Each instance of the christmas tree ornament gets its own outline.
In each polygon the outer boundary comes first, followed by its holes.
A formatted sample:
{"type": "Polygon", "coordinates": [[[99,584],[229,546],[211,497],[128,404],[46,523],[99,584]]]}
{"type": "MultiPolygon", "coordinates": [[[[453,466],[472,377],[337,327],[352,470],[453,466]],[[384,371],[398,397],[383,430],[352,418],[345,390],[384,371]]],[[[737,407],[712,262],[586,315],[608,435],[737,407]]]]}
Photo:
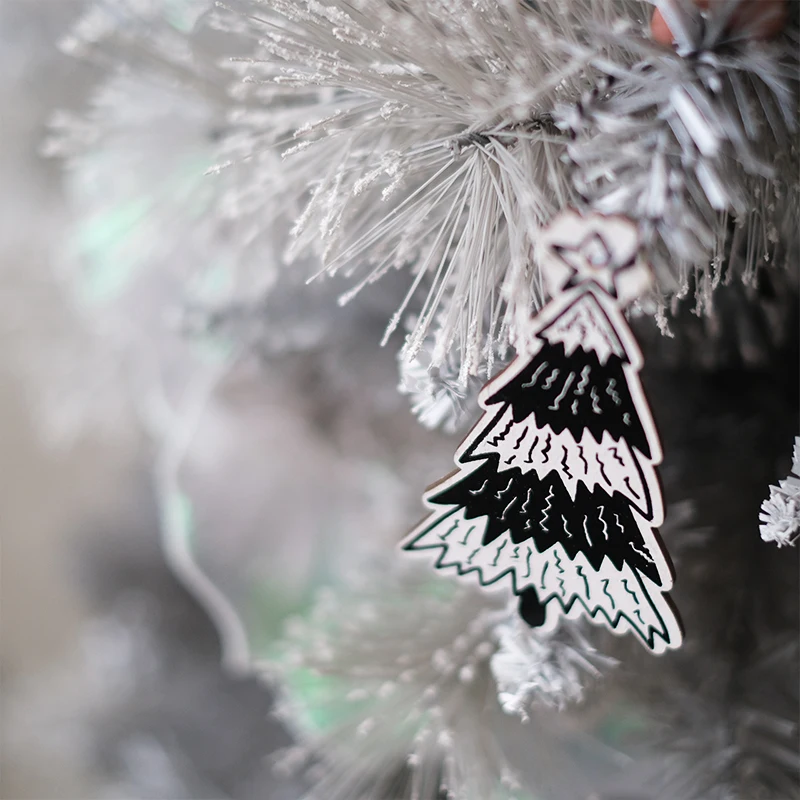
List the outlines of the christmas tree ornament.
{"type": "Polygon", "coordinates": [[[655,530],[663,521],[664,509],[655,467],[661,462],[660,444],[638,375],[643,360],[622,312],[649,284],[649,270],[639,258],[639,236],[630,220],[566,211],[540,234],[538,260],[552,299],[517,337],[518,358],[483,388],[479,401],[485,413],[461,445],[455,457],[458,470],[426,493],[425,502],[435,510],[402,544],[406,551],[435,551],[437,568],[473,573],[484,587],[508,576],[519,599],[519,614],[533,627],[553,630],[561,617],[586,616],[617,633],[634,632],[654,654],[679,647],[682,637],[678,616],[666,596],[673,583],[671,563],[655,530]]]}

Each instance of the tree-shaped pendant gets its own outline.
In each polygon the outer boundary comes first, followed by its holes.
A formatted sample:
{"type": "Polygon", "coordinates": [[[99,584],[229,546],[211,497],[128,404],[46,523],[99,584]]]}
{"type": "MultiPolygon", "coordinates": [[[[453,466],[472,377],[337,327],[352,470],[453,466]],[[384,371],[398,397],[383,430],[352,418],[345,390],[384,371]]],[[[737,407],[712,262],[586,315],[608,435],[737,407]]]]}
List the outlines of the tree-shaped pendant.
{"type": "Polygon", "coordinates": [[[656,530],[663,521],[663,502],[655,467],[661,462],[660,444],[639,378],[642,356],[621,310],[649,284],[650,269],[637,257],[639,242],[636,226],[628,220],[566,211],[541,233],[537,258],[552,299],[518,336],[516,360],[484,387],[479,398],[484,414],[455,453],[456,471],[427,491],[424,500],[434,511],[402,543],[406,551],[433,551],[437,567],[474,575],[485,586],[507,577],[519,599],[520,615],[532,626],[552,630],[562,615],[574,618],[583,615],[617,633],[633,632],[654,654],[679,647],[683,636],[678,616],[666,594],[673,584],[672,566],[656,530]]]}

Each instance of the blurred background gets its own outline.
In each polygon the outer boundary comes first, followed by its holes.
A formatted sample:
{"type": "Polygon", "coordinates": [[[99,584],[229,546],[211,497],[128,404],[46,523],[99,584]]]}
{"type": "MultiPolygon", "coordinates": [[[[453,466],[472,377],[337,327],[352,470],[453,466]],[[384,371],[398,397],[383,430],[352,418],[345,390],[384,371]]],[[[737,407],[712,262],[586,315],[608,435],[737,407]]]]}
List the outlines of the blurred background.
{"type": "MultiPolygon", "coordinates": [[[[307,608],[313,584],[336,571],[341,542],[366,527],[374,542],[389,543],[418,512],[418,491],[441,467],[422,462],[416,451],[438,439],[420,428],[397,392],[395,356],[378,348],[378,332],[400,287],[348,317],[328,313],[338,288],[309,292],[306,306],[296,299],[302,279],[277,299],[299,317],[277,317],[282,333],[266,381],[261,358],[237,361],[225,346],[180,342],[171,303],[198,262],[230,262],[226,241],[204,238],[202,172],[215,138],[210,110],[223,94],[222,79],[186,67],[188,37],[204,2],[82,2],[70,0],[0,0],[2,126],[0,160],[5,203],[0,220],[0,431],[2,475],[2,717],[0,721],[0,795],[8,800],[86,798],[295,798],[303,780],[273,774],[273,754],[292,740],[273,715],[273,698],[266,685],[252,676],[248,660],[267,654],[288,614],[307,608]],[[360,354],[357,369],[381,389],[364,399],[357,383],[342,381],[335,364],[351,352],[360,354]],[[58,113],[100,108],[94,126],[58,113]],[[142,67],[143,83],[126,83],[130,64],[142,67]],[[84,59],[83,41],[99,46],[84,59]],[[327,349],[324,363],[317,351],[324,336],[327,349]],[[53,155],[75,155],[69,167],[53,155]],[[380,466],[390,451],[392,467],[380,466]]],[[[437,440],[447,464],[451,442],[437,440]]],[[[260,277],[243,276],[252,294],[260,277]]]]}
{"type": "MultiPolygon", "coordinates": [[[[2,122],[1,173],[5,199],[0,230],[2,261],[2,369],[0,381],[2,444],[2,655],[2,797],[84,797],[97,779],[86,759],[66,756],[62,748],[42,743],[42,727],[31,728],[34,702],[47,707],[43,689],[56,683],[72,683],[69,693],[54,691],[66,703],[74,703],[85,674],[80,644],[91,614],[76,573],[76,545],[92,537],[92,528],[105,527],[112,536],[120,535],[112,521],[127,503],[132,525],[146,527],[130,497],[131,478],[137,471],[137,436],[124,406],[118,408],[121,438],[86,435],[55,448],[42,437],[37,393],[23,365],[31,346],[45,350],[62,336],[79,339],[81,328],[58,289],[50,265],[64,242],[68,219],[58,165],[39,156],[46,121],[60,97],[78,96],[88,79],[76,62],[59,54],[55,44],[79,5],[61,0],[2,2],[0,6],[2,122]]],[[[39,357],[36,368],[47,371],[47,357],[39,357]]],[[[73,740],[68,728],[56,734],[59,739],[73,740]]]]}
{"type": "Polygon", "coordinates": [[[264,797],[268,768],[262,756],[286,737],[266,718],[272,702],[253,681],[223,676],[219,639],[210,620],[167,568],[160,550],[159,525],[148,462],[150,454],[123,386],[111,376],[71,299],[58,268],[65,265],[75,221],[66,202],[60,163],[40,155],[54,109],[82,104],[99,71],[61,52],[57,46],[86,5],[72,0],[0,0],[0,178],[4,199],[0,222],[0,537],[2,544],[0,679],[0,796],[10,799],[264,797]],[[204,777],[181,766],[205,761],[204,777]],[[209,744],[202,731],[226,730],[209,744]]]}

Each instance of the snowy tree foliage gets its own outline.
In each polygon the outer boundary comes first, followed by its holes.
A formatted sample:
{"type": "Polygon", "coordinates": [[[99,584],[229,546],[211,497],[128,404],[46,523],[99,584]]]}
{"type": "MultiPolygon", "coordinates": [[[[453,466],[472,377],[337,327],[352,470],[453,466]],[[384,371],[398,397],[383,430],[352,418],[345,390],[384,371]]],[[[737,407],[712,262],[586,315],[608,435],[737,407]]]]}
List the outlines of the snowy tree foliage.
{"type": "Polygon", "coordinates": [[[760,527],[762,539],[774,542],[779,546],[794,544],[800,531],[800,436],[795,441],[791,474],[776,486],[771,486],[769,496],[763,503],[760,517],[761,523],[760,527]]]}
{"type": "Polygon", "coordinates": [[[541,227],[565,206],[586,203],[608,213],[624,213],[640,222],[655,260],[660,298],[686,290],[696,271],[709,277],[697,289],[707,299],[729,263],[746,276],[774,257],[797,201],[794,86],[792,42],[757,43],[732,35],[728,23],[739,1],[712,4],[704,14],[690,2],[663,0],[681,40],[677,53],[654,43],[644,34],[653,6],[637,0],[579,0],[535,3],[409,0],[399,3],[338,0],[334,3],[253,0],[219,13],[218,24],[254,41],[233,65],[245,80],[238,90],[242,105],[225,162],[248,158],[254,165],[275,148],[283,153],[292,181],[277,180],[276,210],[289,199],[305,208],[296,220],[289,258],[310,250],[320,255],[326,273],[347,275],[353,288],[342,296],[343,303],[393,269],[407,270],[408,292],[386,330],[387,338],[410,310],[418,320],[402,351],[411,360],[433,332],[432,369],[457,352],[461,385],[481,368],[512,337],[516,312],[527,312],[545,300],[532,251],[541,227]],[[756,124],[755,107],[762,107],[770,125],[756,124]]]}

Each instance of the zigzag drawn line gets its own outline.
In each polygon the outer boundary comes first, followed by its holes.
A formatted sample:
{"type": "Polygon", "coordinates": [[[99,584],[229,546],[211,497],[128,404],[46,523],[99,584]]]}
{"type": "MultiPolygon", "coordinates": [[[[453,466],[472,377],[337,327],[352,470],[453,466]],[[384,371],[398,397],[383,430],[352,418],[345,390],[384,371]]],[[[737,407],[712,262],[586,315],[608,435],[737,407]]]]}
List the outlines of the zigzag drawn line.
{"type": "Polygon", "coordinates": [[[608,385],[606,389],[606,393],[611,397],[613,401],[617,406],[621,405],[621,399],[619,395],[614,388],[616,384],[616,380],[613,378],[609,378],[608,385]]]}
{"type": "Polygon", "coordinates": [[[590,365],[586,365],[581,372],[581,379],[575,391],[575,395],[582,395],[585,393],[585,389],[588,384],[589,380],[589,376],[591,369],[590,365]]]}
{"type": "Polygon", "coordinates": [[[623,459],[618,455],[618,448],[612,445],[609,449],[615,459],[621,466],[625,467],[625,463],[623,459]]]}
{"type": "Polygon", "coordinates": [[[563,446],[564,454],[562,459],[561,464],[567,477],[570,481],[573,477],[573,476],[566,463],[568,452],[566,446],[563,446]]]}
{"type": "Polygon", "coordinates": [[[534,373],[532,377],[530,382],[524,383],[521,386],[521,388],[530,388],[534,386],[539,376],[544,369],[548,366],[548,362],[544,361],[537,369],[534,373]]]}
{"type": "Polygon", "coordinates": [[[463,546],[466,546],[470,536],[475,529],[476,526],[472,525],[467,531],[464,537],[464,538],[459,544],[463,546]]]}
{"type": "Polygon", "coordinates": [[[647,561],[654,564],[655,563],[653,559],[650,554],[646,552],[639,549],[633,542],[629,542],[629,545],[633,551],[639,555],[647,561]]]}
{"type": "Polygon", "coordinates": [[[586,474],[588,472],[588,463],[584,455],[584,447],[579,444],[578,447],[579,454],[579,458],[583,461],[586,474]]]}
{"type": "Polygon", "coordinates": [[[544,459],[543,464],[546,464],[548,460],[548,454],[551,448],[551,443],[552,435],[548,432],[545,444],[546,445],[542,452],[542,455],[544,459]]]}
{"type": "Polygon", "coordinates": [[[446,533],[438,535],[443,542],[459,527],[460,520],[456,520],[455,522],[446,533]]]}
{"type": "Polygon", "coordinates": [[[507,435],[513,426],[514,422],[512,417],[505,429],[500,433],[496,435],[493,439],[487,443],[491,446],[497,446],[507,435]]]}
{"type": "Polygon", "coordinates": [[[603,588],[603,593],[610,599],[612,611],[616,609],[616,604],[614,599],[612,595],[608,591],[608,586],[611,580],[607,578],[602,580],[603,588]]]}
{"type": "Polygon", "coordinates": [[[554,403],[549,406],[549,410],[557,411],[561,402],[567,393],[568,389],[575,377],[575,372],[570,372],[561,391],[554,401],[554,403]]]}
{"type": "Polygon", "coordinates": [[[599,458],[599,454],[595,453],[595,459],[600,467],[600,472],[602,477],[609,486],[612,486],[605,471],[605,466],[599,458]]]}
{"type": "Polygon", "coordinates": [[[641,499],[639,494],[635,491],[631,485],[629,477],[625,477],[624,482],[625,485],[631,493],[637,500],[641,499]]]}
{"type": "Polygon", "coordinates": [[[561,371],[555,367],[553,371],[546,381],[543,387],[544,390],[549,390],[557,378],[561,371]]]}
{"type": "Polygon", "coordinates": [[[638,597],[636,593],[631,590],[628,585],[628,580],[623,578],[622,584],[623,582],[623,587],[633,598],[634,601],[638,606],[639,602],[638,597]]]}
{"type": "Polygon", "coordinates": [[[526,458],[524,463],[531,464],[533,463],[532,455],[534,450],[538,444],[539,440],[538,434],[535,438],[533,443],[530,448],[528,452],[527,458],[526,458]]]}
{"type": "MultiPolygon", "coordinates": [[[[565,571],[561,565],[561,561],[558,553],[555,553],[555,565],[558,570],[560,575],[565,574],[565,571]]],[[[561,592],[564,597],[567,597],[564,589],[565,581],[563,578],[559,577],[558,580],[561,592]]]]}
{"type": "Polygon", "coordinates": [[[592,401],[592,411],[596,414],[601,414],[602,410],[599,405],[599,397],[597,396],[596,387],[593,386],[591,390],[590,394],[592,401]]]}
{"type": "Polygon", "coordinates": [[[509,540],[504,540],[499,547],[497,551],[496,555],[492,564],[493,567],[497,567],[500,556],[508,541],[509,540]]]}
{"type": "Polygon", "coordinates": [[[606,522],[602,516],[604,510],[604,506],[602,505],[598,507],[598,519],[602,522],[603,526],[602,532],[606,540],[608,540],[608,527],[606,522]]]}
{"type": "Polygon", "coordinates": [[[486,479],[480,488],[476,490],[468,490],[471,495],[476,496],[482,494],[486,488],[489,483],[488,479],[486,479]]]}
{"type": "Polygon", "coordinates": [[[500,490],[497,492],[495,494],[496,499],[501,500],[503,496],[511,489],[513,482],[513,476],[509,481],[505,489],[500,490]]]}
{"type": "Polygon", "coordinates": [[[587,576],[583,572],[583,568],[581,565],[577,565],[577,575],[583,579],[585,588],[585,595],[587,600],[591,600],[590,593],[590,589],[588,580],[587,576]]]}
{"type": "Polygon", "coordinates": [[[551,500],[553,499],[554,495],[553,487],[551,484],[548,496],[545,498],[548,505],[543,511],[543,516],[540,521],[540,525],[544,530],[549,532],[549,530],[546,526],[545,523],[549,521],[549,512],[552,506],[551,500]]]}

